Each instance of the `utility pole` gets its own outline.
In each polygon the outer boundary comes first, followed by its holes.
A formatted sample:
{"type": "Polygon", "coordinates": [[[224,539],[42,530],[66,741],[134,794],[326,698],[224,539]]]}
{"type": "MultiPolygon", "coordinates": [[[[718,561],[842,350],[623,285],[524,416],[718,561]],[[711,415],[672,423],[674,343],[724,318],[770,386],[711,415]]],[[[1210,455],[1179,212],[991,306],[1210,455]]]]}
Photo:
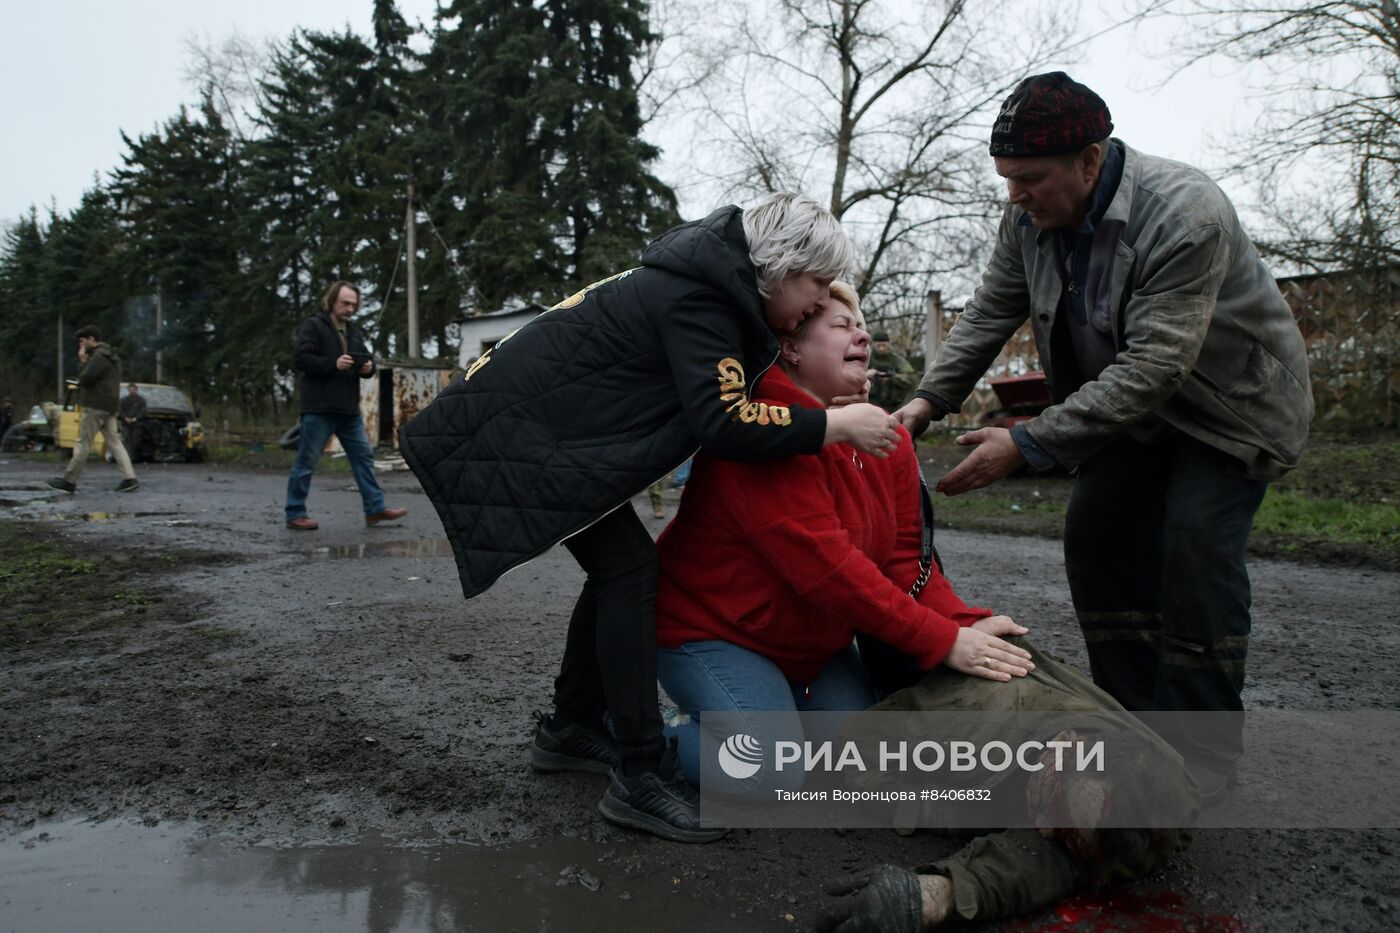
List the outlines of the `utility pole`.
{"type": "Polygon", "coordinates": [[[63,315],[60,310],[58,317],[56,334],[57,360],[57,391],[56,400],[61,407],[65,398],[65,385],[64,326],[63,315]]]}
{"type": "Polygon", "coordinates": [[[937,290],[929,290],[926,297],[927,305],[927,325],[925,347],[926,358],[925,365],[925,371],[932,367],[943,337],[942,329],[943,323],[943,308],[941,300],[941,292],[937,290]]]}
{"type": "Polygon", "coordinates": [[[421,344],[419,336],[419,324],[416,271],[416,219],[414,185],[410,178],[407,190],[406,228],[407,280],[407,336],[408,350],[407,357],[412,360],[419,360],[421,351],[421,344]]]}

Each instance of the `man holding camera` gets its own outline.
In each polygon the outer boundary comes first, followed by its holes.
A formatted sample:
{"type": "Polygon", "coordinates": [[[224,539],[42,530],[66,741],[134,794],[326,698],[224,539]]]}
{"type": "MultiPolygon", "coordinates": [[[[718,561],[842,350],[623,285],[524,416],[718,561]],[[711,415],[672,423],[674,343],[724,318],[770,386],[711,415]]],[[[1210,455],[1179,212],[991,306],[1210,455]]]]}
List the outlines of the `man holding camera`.
{"type": "Polygon", "coordinates": [[[330,285],[322,300],[322,311],[306,319],[298,331],[295,346],[295,366],[302,374],[299,449],[289,477],[285,510],[287,528],[294,530],[315,530],[320,525],[307,515],[306,504],[312,474],[328,439],[333,433],[341,442],[361,496],[367,526],[398,519],[408,512],[403,508],[387,508],[374,471],[373,452],[359,410],[359,380],[372,377],[376,368],[361,331],[349,320],[359,308],[359,288],[342,280],[330,285]]]}

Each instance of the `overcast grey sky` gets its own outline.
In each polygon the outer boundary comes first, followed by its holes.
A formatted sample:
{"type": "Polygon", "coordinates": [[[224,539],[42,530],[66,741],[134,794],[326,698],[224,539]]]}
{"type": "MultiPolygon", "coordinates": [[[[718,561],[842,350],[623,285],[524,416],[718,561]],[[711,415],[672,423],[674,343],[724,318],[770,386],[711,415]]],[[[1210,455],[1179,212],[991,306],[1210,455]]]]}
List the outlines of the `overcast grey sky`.
{"type": "MultiPolygon", "coordinates": [[[[330,31],[348,25],[367,36],[372,0],[18,0],[0,0],[6,27],[0,34],[0,107],[5,143],[0,149],[0,224],[9,224],[37,204],[42,217],[51,201],[62,212],[73,208],[96,174],[103,177],[119,163],[123,148],[119,133],[147,133],[196,97],[184,78],[189,36],[216,41],[236,30],[249,39],[286,37],[297,26],[330,31]]],[[[1219,64],[1198,66],[1160,91],[1155,88],[1167,70],[1158,56],[1163,37],[1156,32],[1132,42],[1125,35],[1093,44],[1080,63],[1069,63],[1066,70],[1098,91],[1111,107],[1118,135],[1146,151],[1200,164],[1208,163],[1207,139],[1255,122],[1258,104],[1246,98],[1238,72],[1219,64]]],[[[398,0],[408,20],[430,22],[436,0],[398,0]]],[[[677,162],[674,155],[663,163],[663,174],[677,162]]],[[[686,204],[688,213],[704,208],[686,204]]]]}

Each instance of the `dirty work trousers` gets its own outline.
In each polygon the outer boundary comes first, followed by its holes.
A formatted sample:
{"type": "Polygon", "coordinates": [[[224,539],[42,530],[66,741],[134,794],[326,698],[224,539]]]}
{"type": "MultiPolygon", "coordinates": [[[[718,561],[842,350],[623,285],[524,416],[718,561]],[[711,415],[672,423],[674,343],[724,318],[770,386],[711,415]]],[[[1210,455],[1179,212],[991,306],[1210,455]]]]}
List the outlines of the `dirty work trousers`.
{"type": "MultiPolygon", "coordinates": [[[[1094,682],[1131,710],[1240,711],[1249,632],[1251,595],[1244,551],[1254,516],[1264,496],[1265,483],[1243,477],[1239,461],[1179,432],[1150,447],[1121,436],[1080,467],[1067,511],[1064,547],[1069,587],[1086,643],[1094,682]]],[[[1207,731],[1200,718],[1180,717],[1169,738],[1194,766],[1229,775],[1242,752],[1242,716],[1223,729],[1216,717],[1207,731]]]]}
{"type": "Polygon", "coordinates": [[[658,704],[655,607],[659,570],[654,542],[629,502],[563,543],[588,576],[571,615],[560,672],[555,682],[556,717],[597,727],[605,711],[611,715],[613,730],[621,746],[625,771],[654,769],[664,749],[658,704]]]}
{"type": "Polygon", "coordinates": [[[135,475],[129,455],[122,441],[116,414],[86,407],[80,419],[78,437],[69,463],[63,477],[68,483],[76,485],[80,477],[96,436],[100,432],[104,439],[107,449],[111,451],[124,479],[134,479],[135,475]]]}
{"type": "MultiPolygon", "coordinates": [[[[1074,669],[1042,652],[1024,638],[1009,639],[1030,651],[1036,668],[1025,677],[1005,683],[964,675],[940,665],[913,686],[891,694],[871,711],[979,712],[1007,714],[987,717],[980,734],[959,735],[980,747],[991,741],[1005,741],[1013,746],[1032,737],[1044,742],[1052,737],[1017,733],[1019,711],[1060,712],[1077,730],[1130,732],[1133,743],[1129,768],[1115,764],[1108,774],[1122,783],[1110,784],[1109,797],[1134,808],[1123,812],[1150,812],[1179,816],[1178,825],[1190,825],[1199,809],[1198,790],[1180,755],[1160,737],[1128,715],[1119,704],[1074,669]]],[[[983,921],[1014,917],[1056,902],[1080,887],[1137,879],[1153,872],[1190,839],[1184,828],[1079,830],[1096,854],[1090,858],[1028,827],[980,835],[950,857],[914,867],[919,874],[942,874],[952,878],[955,909],[962,918],[983,921]]],[[[1005,778],[994,794],[1024,793],[1024,782],[1005,778]]],[[[1037,717],[1029,727],[1042,726],[1046,720],[1037,717]]]]}
{"type": "Polygon", "coordinates": [[[286,493],[285,516],[288,521],[307,516],[306,500],[309,494],[311,479],[326,444],[333,433],[339,438],[361,497],[364,514],[369,517],[385,509],[385,500],[374,470],[373,451],[360,415],[302,413],[298,451],[290,473],[286,493]]]}

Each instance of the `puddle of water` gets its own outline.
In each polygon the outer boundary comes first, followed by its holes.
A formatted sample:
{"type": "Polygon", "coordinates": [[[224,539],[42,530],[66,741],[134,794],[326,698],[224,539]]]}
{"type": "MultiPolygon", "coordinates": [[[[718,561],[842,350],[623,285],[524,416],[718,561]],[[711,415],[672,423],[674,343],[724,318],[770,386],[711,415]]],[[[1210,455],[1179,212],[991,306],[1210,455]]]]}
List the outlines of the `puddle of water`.
{"type": "Polygon", "coordinates": [[[310,549],[307,553],[311,557],[323,559],[427,558],[444,558],[453,556],[451,544],[446,538],[361,543],[341,545],[323,546],[310,549]]]}
{"type": "Polygon", "coordinates": [[[118,821],[96,824],[72,821],[33,829],[0,843],[0,906],[5,928],[17,931],[103,931],[198,930],[202,933],[257,930],[356,929],[375,931],[559,931],[680,930],[695,931],[790,930],[792,925],[760,911],[735,917],[732,905],[703,902],[664,869],[648,871],[657,843],[597,844],[578,839],[552,838],[503,846],[475,846],[458,843],[410,846],[379,839],[350,844],[288,848],[242,847],[216,839],[195,840],[191,828],[169,825],[152,828],[118,821]]]}
{"type": "Polygon", "coordinates": [[[50,513],[38,516],[47,521],[63,521],[99,523],[104,523],[129,518],[144,518],[182,515],[177,511],[143,511],[141,512],[95,512],[73,513],[50,513]]]}

